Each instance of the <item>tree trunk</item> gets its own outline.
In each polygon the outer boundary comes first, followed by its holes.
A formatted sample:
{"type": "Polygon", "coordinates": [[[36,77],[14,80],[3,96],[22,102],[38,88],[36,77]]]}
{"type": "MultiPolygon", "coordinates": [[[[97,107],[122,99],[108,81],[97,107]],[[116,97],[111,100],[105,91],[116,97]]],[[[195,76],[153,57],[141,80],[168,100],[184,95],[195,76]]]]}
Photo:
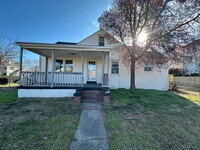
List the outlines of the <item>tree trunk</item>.
{"type": "Polygon", "coordinates": [[[135,85],[135,56],[132,56],[131,59],[131,80],[130,89],[135,89],[136,88],[135,85]]]}

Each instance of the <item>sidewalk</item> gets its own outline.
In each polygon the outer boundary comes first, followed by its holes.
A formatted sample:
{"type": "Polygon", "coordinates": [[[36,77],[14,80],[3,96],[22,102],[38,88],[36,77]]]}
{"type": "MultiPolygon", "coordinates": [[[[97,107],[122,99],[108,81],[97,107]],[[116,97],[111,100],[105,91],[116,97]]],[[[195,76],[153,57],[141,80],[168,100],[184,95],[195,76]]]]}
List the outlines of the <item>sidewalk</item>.
{"type": "Polygon", "coordinates": [[[100,104],[96,103],[84,103],[83,106],[83,110],[81,115],[80,122],[73,141],[71,145],[70,150],[108,150],[108,144],[106,136],[106,133],[103,122],[100,109],[102,109],[101,108],[100,104]]]}

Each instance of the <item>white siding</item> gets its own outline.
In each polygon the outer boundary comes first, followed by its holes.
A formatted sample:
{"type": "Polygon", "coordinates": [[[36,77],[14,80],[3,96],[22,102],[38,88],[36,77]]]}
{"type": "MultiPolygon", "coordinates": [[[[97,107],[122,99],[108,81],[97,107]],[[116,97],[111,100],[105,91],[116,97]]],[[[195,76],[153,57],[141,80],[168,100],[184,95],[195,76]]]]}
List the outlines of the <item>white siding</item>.
{"type": "MultiPolygon", "coordinates": [[[[98,31],[84,39],[77,44],[80,45],[88,45],[99,46],[99,35],[104,35],[104,31],[100,30],[98,31]]],[[[108,44],[105,39],[105,46],[109,45],[108,44]]]]}
{"type": "MultiPolygon", "coordinates": [[[[143,67],[136,69],[136,88],[148,89],[167,90],[168,90],[168,69],[164,69],[158,70],[154,69],[151,71],[144,71],[143,67]]],[[[116,53],[111,52],[110,56],[109,69],[109,87],[112,88],[126,88],[126,89],[130,88],[130,72],[129,68],[122,63],[118,57],[116,53]],[[111,74],[112,61],[118,61],[119,63],[119,74],[111,74]]],[[[85,56],[84,63],[84,83],[86,83],[88,78],[88,74],[87,76],[88,71],[87,66],[88,60],[94,60],[96,61],[97,71],[97,83],[102,83],[102,64],[101,59],[95,59],[87,58],[87,56],[85,56]]],[[[82,59],[80,58],[73,58],[73,72],[82,72],[82,59]]],[[[48,71],[51,71],[51,58],[49,58],[48,61],[48,71]]],[[[107,73],[107,57],[105,57],[105,67],[104,72],[107,73]]],[[[42,64],[45,63],[45,59],[41,59],[42,64]]],[[[64,59],[62,60],[70,59],[72,58],[57,58],[60,59],[64,59]]],[[[44,65],[42,65],[42,70],[44,70],[44,65]]]]}
{"type": "MultiPolygon", "coordinates": [[[[97,59],[87,58],[87,56],[85,56],[84,61],[84,83],[86,83],[88,79],[88,74],[87,76],[88,70],[87,66],[88,64],[88,60],[96,61],[97,73],[97,83],[102,83],[102,63],[101,59],[97,59]]],[[[69,60],[73,60],[73,72],[77,72],[81,73],[82,71],[82,58],[69,58],[65,57],[67,58],[57,58],[55,59],[69,60]]],[[[52,68],[51,70],[52,66],[52,59],[50,58],[48,58],[48,72],[49,70],[51,73],[52,68]]],[[[42,58],[41,63],[44,64],[45,64],[45,59],[43,60],[42,58]]],[[[42,70],[46,70],[45,69],[44,65],[41,66],[42,70]]],[[[106,69],[105,70],[106,72],[106,69]]]]}
{"type": "MultiPolygon", "coordinates": [[[[151,71],[144,71],[144,69],[145,68],[141,67],[136,70],[136,88],[147,89],[166,90],[168,90],[168,69],[162,69],[158,70],[154,69],[151,71]]],[[[110,60],[109,73],[110,73],[109,80],[109,87],[112,88],[130,88],[130,69],[122,63],[118,57],[118,54],[116,53],[111,52],[110,56],[110,60]],[[116,61],[117,59],[119,62],[119,74],[111,74],[112,60],[116,61]]]]}
{"type": "Polygon", "coordinates": [[[164,69],[158,70],[154,69],[151,71],[144,71],[144,68],[140,68],[136,70],[136,88],[149,89],[164,90],[168,90],[168,69],[164,69]]]}

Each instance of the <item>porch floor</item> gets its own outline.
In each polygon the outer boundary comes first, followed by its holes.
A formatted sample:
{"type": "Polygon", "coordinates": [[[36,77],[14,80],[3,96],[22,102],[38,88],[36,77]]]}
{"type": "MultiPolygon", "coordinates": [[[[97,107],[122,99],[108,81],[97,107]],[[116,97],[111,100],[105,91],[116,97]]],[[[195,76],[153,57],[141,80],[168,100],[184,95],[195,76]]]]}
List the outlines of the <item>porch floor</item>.
{"type": "Polygon", "coordinates": [[[84,87],[89,88],[93,88],[91,87],[97,88],[101,88],[102,86],[102,84],[84,84],[83,87],[86,88],[84,87]]]}

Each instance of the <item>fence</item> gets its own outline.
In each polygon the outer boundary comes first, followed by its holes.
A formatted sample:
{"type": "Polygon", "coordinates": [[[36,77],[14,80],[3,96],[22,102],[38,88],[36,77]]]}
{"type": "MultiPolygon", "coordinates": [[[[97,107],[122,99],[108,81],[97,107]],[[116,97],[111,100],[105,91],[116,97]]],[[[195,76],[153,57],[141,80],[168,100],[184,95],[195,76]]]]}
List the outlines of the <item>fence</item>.
{"type": "Polygon", "coordinates": [[[198,87],[196,88],[200,87],[200,77],[199,76],[195,77],[191,76],[174,76],[173,78],[173,82],[180,86],[187,86],[198,87]]]}

